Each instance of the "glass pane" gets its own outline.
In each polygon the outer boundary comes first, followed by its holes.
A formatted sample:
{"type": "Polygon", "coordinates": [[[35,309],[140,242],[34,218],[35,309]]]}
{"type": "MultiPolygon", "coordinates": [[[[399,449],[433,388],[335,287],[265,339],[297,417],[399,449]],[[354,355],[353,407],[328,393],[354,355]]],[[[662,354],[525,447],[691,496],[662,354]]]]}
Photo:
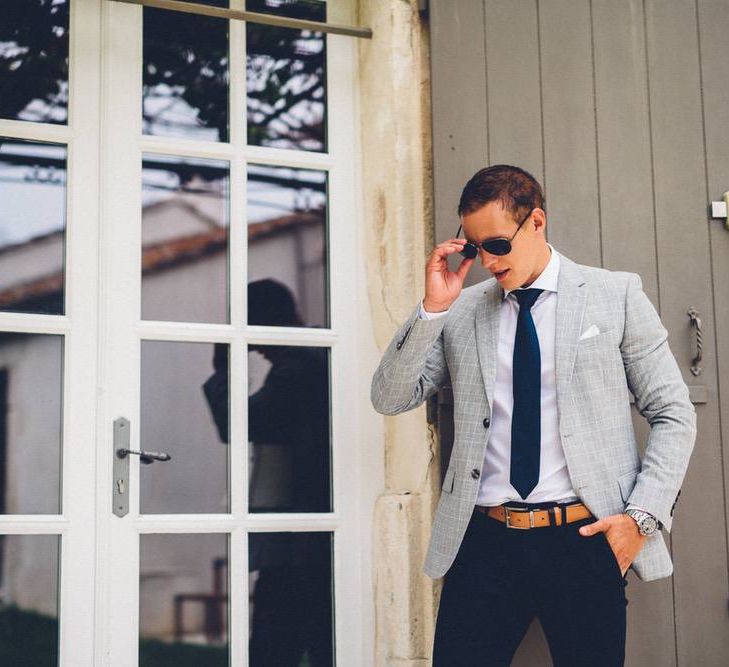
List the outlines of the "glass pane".
{"type": "Polygon", "coordinates": [[[228,537],[224,534],[142,534],[140,538],[140,634],[139,667],[182,667],[186,666],[225,667],[229,666],[228,628],[228,537]]]}
{"type": "Polygon", "coordinates": [[[190,159],[148,154],[144,156],[142,175],[142,318],[155,320],[224,323],[228,322],[228,288],[229,163],[225,161],[190,159]]]}
{"type": "Polygon", "coordinates": [[[334,629],[332,551],[332,532],[302,532],[264,533],[249,533],[249,580],[252,591],[250,599],[249,667],[268,667],[276,665],[323,667],[334,665],[334,629]]]}
{"type": "MultiPolygon", "coordinates": [[[[247,71],[247,106],[248,144],[255,145],[313,151],[327,151],[326,109],[327,99],[326,70],[326,35],[322,32],[279,27],[246,22],[247,71]]],[[[324,2],[313,0],[246,0],[246,10],[322,22],[326,22],[326,6],[324,2]]]]}
{"type": "Polygon", "coordinates": [[[0,137],[0,310],[7,311],[52,314],[64,314],[64,266],[66,211],[66,147],[62,145],[20,140],[0,137]]]}
{"type": "Polygon", "coordinates": [[[141,449],[169,453],[172,460],[141,466],[141,512],[146,513],[224,513],[229,511],[228,472],[228,417],[212,406],[228,405],[228,346],[223,344],[153,341],[143,341],[141,352],[141,449]],[[222,382],[223,368],[226,378],[222,382]]]}
{"type": "Polygon", "coordinates": [[[330,456],[329,348],[316,347],[250,345],[249,350],[249,404],[248,421],[249,455],[249,511],[254,512],[332,512],[330,456]]]}
{"type": "MultiPolygon", "coordinates": [[[[145,134],[215,141],[228,141],[229,67],[228,44],[228,31],[229,21],[217,18],[144,7],[143,22],[143,130],[145,134]]],[[[227,0],[209,0],[203,4],[228,7],[227,0]]]]}
{"type": "Polygon", "coordinates": [[[328,282],[327,173],[322,171],[249,165],[247,192],[249,301],[248,306],[248,325],[329,327],[328,282]]]}
{"type": "Polygon", "coordinates": [[[0,535],[0,664],[10,666],[55,667],[58,663],[58,601],[60,537],[56,535],[0,535]]]}
{"type": "Polygon", "coordinates": [[[68,111],[69,1],[65,0],[3,0],[0,27],[0,118],[56,124],[67,124],[68,111]]]}
{"type": "Polygon", "coordinates": [[[62,427],[63,337],[55,335],[11,333],[0,333],[0,514],[56,514],[61,512],[61,451],[62,427]]]}

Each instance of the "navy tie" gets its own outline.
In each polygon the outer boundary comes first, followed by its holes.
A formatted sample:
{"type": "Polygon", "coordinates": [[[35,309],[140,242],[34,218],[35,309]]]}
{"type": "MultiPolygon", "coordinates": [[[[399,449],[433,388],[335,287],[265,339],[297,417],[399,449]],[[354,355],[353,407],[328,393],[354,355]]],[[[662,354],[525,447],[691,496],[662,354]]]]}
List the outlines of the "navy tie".
{"type": "Polygon", "coordinates": [[[538,483],[540,466],[540,425],[541,409],[540,392],[541,360],[538,336],[530,311],[542,289],[518,289],[513,292],[519,303],[519,309],[513,356],[513,406],[511,432],[510,482],[524,500],[538,483]]]}

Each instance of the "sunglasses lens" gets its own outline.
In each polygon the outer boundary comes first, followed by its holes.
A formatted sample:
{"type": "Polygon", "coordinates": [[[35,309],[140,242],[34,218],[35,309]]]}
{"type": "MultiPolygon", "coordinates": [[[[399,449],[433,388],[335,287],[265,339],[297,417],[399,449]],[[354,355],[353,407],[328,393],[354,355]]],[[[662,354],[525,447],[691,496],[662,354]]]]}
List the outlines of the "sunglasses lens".
{"type": "Polygon", "coordinates": [[[466,243],[463,248],[459,253],[466,258],[471,259],[475,258],[478,253],[478,248],[474,245],[470,243],[466,243]]]}
{"type": "Polygon", "coordinates": [[[511,242],[507,239],[496,239],[488,241],[483,241],[482,246],[486,252],[495,255],[503,255],[508,254],[511,250],[511,242]]]}

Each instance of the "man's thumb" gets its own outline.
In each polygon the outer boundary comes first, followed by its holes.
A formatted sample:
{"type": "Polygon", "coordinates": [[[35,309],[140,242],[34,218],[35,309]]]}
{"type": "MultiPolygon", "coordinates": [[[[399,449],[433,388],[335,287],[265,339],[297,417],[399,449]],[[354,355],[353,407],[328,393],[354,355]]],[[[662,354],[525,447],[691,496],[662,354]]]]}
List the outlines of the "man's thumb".
{"type": "Polygon", "coordinates": [[[464,279],[470,267],[474,260],[474,258],[464,258],[461,263],[457,271],[457,275],[462,279],[464,279]]]}
{"type": "Polygon", "coordinates": [[[601,519],[590,524],[587,524],[578,528],[581,535],[589,536],[604,529],[604,525],[601,519]]]}

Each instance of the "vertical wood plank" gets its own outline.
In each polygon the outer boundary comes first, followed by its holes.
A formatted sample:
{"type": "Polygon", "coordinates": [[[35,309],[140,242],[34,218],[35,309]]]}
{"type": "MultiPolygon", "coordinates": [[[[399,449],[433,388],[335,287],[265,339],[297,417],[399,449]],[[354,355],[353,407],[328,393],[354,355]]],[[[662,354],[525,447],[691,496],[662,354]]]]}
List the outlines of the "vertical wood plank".
{"type": "MultiPolygon", "coordinates": [[[[475,172],[488,165],[488,131],[483,9],[481,0],[431,0],[430,7],[431,80],[433,90],[438,92],[432,96],[434,206],[435,224],[435,243],[454,237],[458,226],[457,205],[464,185],[475,172]]],[[[467,285],[487,277],[476,272],[480,267],[474,266],[469,273],[467,285]]],[[[453,271],[461,260],[459,255],[457,261],[448,260],[453,271]]]]}
{"type": "Polygon", "coordinates": [[[679,665],[720,664],[728,656],[726,537],[717,527],[725,525],[724,498],[718,430],[717,386],[714,336],[710,327],[705,327],[703,341],[706,361],[702,375],[695,379],[688,368],[695,349],[695,338],[688,325],[687,308],[696,307],[707,323],[713,321],[708,227],[706,220],[706,193],[701,88],[695,4],[693,0],[646,0],[646,27],[655,183],[655,196],[661,316],[670,333],[669,342],[688,383],[703,385],[708,389],[709,403],[697,405],[698,425],[697,442],[674,518],[672,547],[675,568],[673,577],[677,634],[677,661],[679,665]]]}
{"type": "MultiPolygon", "coordinates": [[[[729,88],[729,59],[727,55],[727,34],[729,30],[729,4],[724,0],[700,0],[697,4],[698,10],[707,174],[706,202],[708,214],[710,200],[720,200],[729,188],[729,88]]],[[[715,329],[716,358],[706,360],[717,367],[719,422],[724,484],[724,523],[725,537],[729,532],[729,508],[726,501],[729,496],[729,419],[724,415],[729,415],[729,288],[729,233],[722,221],[708,218],[710,253],[715,314],[713,323],[705,320],[705,327],[715,329]]],[[[716,651],[723,651],[723,657],[729,656],[729,634],[726,623],[716,651]]],[[[726,546],[714,555],[719,567],[727,567],[726,561],[729,551],[726,546]]],[[[725,607],[729,600],[729,590],[723,588],[725,607]]],[[[697,560],[704,555],[697,544],[697,560]]]]}
{"type": "Polygon", "coordinates": [[[545,183],[551,223],[550,241],[557,249],[578,262],[598,266],[602,265],[599,223],[598,193],[590,12],[589,2],[575,2],[571,0],[551,0],[538,4],[541,56],[545,157],[545,183]]]}
{"type": "MultiPolygon", "coordinates": [[[[652,156],[643,10],[642,0],[592,0],[592,24],[594,43],[596,114],[598,134],[598,170],[600,185],[601,230],[604,266],[612,270],[625,270],[640,273],[644,288],[654,304],[658,304],[658,264],[656,255],[653,201],[652,156]]],[[[626,594],[629,600],[626,657],[629,664],[647,665],[658,664],[667,666],[675,664],[675,629],[673,611],[673,588],[671,580],[666,578],[658,582],[643,582],[631,573],[626,594]]],[[[650,430],[645,420],[633,406],[633,420],[638,441],[644,444],[650,430]]]]}
{"type": "Polygon", "coordinates": [[[531,0],[516,2],[509,0],[485,0],[485,24],[487,77],[488,87],[490,164],[510,164],[524,168],[542,183],[543,176],[540,83],[536,1],[531,0]]]}

